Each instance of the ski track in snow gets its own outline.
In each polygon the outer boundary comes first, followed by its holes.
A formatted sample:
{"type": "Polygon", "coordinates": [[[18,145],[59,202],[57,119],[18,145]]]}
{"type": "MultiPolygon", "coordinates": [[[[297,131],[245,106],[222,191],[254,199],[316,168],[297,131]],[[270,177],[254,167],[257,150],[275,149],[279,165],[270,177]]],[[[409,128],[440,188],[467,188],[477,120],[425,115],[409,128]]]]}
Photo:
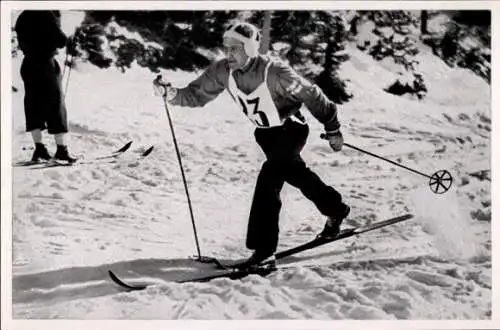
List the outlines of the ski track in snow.
{"type": "MultiPolygon", "coordinates": [[[[151,93],[153,74],[134,68],[123,74],[113,70],[102,71],[80,64],[72,74],[67,97],[71,133],[69,139],[70,151],[91,157],[117,148],[130,139],[134,141],[130,150],[115,163],[45,169],[13,168],[13,310],[15,318],[124,319],[487,319],[491,318],[491,211],[490,182],[472,177],[469,173],[490,167],[490,88],[479,78],[462,69],[453,70],[423,51],[421,69],[431,90],[427,98],[420,102],[384,93],[381,88],[396,75],[388,64],[376,62],[353,47],[350,61],[343,65],[341,75],[350,79],[356,93],[353,101],[339,107],[345,141],[429,174],[447,168],[456,180],[447,197],[435,195],[429,191],[426,179],[346,147],[335,155],[319,137],[321,126],[306,111],[312,131],[303,155],[307,163],[327,182],[339,189],[353,209],[346,225],[360,225],[410,212],[417,218],[283,259],[285,268],[264,278],[253,275],[238,281],[219,279],[206,283],[173,283],[180,280],[214,272],[211,266],[192,261],[196,251],[185,194],[162,100],[151,93]],[[156,283],[142,292],[125,292],[114,285],[106,275],[109,268],[128,281],[156,283]],[[142,163],[129,157],[152,145],[156,148],[142,163]]],[[[247,217],[255,181],[263,156],[253,140],[253,128],[225,94],[202,109],[170,107],[188,181],[202,253],[231,261],[249,256],[244,246],[247,217]]],[[[323,225],[324,218],[299,192],[285,185],[282,196],[283,202],[279,251],[313,238],[323,225]]],[[[24,131],[22,83],[19,76],[19,58],[13,62],[13,84],[20,90],[13,94],[13,163],[30,157],[31,138],[24,131]]],[[[164,75],[178,86],[189,82],[196,73],[168,72],[164,75]]],[[[44,137],[51,151],[55,150],[52,139],[44,137]]]]}

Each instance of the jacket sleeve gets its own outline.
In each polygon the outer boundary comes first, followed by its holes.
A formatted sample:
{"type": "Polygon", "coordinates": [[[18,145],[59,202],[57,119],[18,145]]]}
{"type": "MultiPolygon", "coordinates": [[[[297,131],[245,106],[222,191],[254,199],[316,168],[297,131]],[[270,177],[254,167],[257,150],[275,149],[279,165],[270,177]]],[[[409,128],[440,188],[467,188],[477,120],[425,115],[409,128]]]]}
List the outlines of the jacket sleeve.
{"type": "Polygon", "coordinates": [[[65,46],[67,41],[67,37],[63,31],[62,32],[60,17],[58,13],[54,12],[52,12],[52,17],[47,21],[50,21],[49,26],[48,24],[49,34],[53,36],[54,40],[54,46],[58,48],[61,48],[65,46]]]}
{"type": "Polygon", "coordinates": [[[39,11],[38,14],[38,23],[35,27],[42,33],[44,38],[48,45],[48,47],[55,49],[64,47],[67,41],[67,37],[64,33],[61,28],[61,24],[60,17],[56,11],[39,11]]]}
{"type": "Polygon", "coordinates": [[[216,98],[219,94],[223,92],[227,86],[229,71],[226,60],[221,60],[211,65],[197,78],[186,86],[187,87],[177,89],[177,94],[170,102],[170,104],[188,107],[201,107],[216,98]]]}
{"type": "Polygon", "coordinates": [[[317,85],[311,83],[296,73],[291,67],[284,63],[276,61],[272,67],[274,75],[270,75],[269,79],[273,79],[271,85],[277,88],[275,92],[283,98],[289,99],[290,101],[304,104],[315,118],[324,125],[325,131],[330,132],[338,130],[340,127],[337,114],[337,107],[321,90],[317,85]]]}
{"type": "Polygon", "coordinates": [[[15,28],[20,46],[23,52],[40,54],[49,53],[65,46],[67,38],[63,31],[61,30],[60,21],[56,14],[50,11],[23,11],[17,20],[15,28]]]}

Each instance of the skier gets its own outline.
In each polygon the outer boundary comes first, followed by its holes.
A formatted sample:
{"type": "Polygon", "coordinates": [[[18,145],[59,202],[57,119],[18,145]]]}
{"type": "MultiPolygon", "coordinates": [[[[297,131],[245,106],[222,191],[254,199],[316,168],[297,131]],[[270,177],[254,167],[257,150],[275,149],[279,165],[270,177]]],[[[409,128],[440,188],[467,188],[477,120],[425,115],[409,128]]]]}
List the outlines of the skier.
{"type": "Polygon", "coordinates": [[[19,16],[16,22],[15,29],[19,45],[24,55],[21,70],[21,74],[25,89],[24,108],[26,123],[26,131],[31,133],[35,146],[35,150],[32,156],[32,161],[48,160],[52,158],[42,141],[42,131],[48,127],[48,133],[54,135],[57,148],[54,159],[64,161],[73,162],[77,160],[70,156],[65,141],[65,135],[68,131],[67,114],[62,93],[61,74],[60,66],[54,57],[57,53],[57,49],[65,46],[68,39],[61,29],[60,24],[60,11],[37,11],[23,11],[19,16]]]}
{"type": "Polygon", "coordinates": [[[349,215],[350,207],[343,202],[341,194],[326,184],[312,171],[307,167],[299,153],[306,143],[309,128],[299,110],[304,103],[314,117],[322,123],[331,148],[337,152],[341,150],[343,142],[335,104],[326,97],[317,86],[310,83],[298,75],[291,67],[280,61],[258,53],[260,34],[256,27],[248,23],[241,22],[230,26],[224,34],[223,41],[226,57],[212,64],[196,79],[183,88],[174,88],[168,82],[158,78],[153,82],[156,89],[163,93],[164,97],[170,104],[185,107],[201,107],[226,90],[244,113],[256,127],[254,133],[257,142],[265,154],[266,159],[259,173],[249,216],[246,245],[254,253],[240,268],[261,264],[275,263],[274,254],[278,246],[279,223],[279,214],[281,206],[280,194],[284,181],[301,190],[305,197],[312,201],[321,213],[328,218],[323,230],[317,237],[328,238],[338,235],[342,221],[349,215]]]}

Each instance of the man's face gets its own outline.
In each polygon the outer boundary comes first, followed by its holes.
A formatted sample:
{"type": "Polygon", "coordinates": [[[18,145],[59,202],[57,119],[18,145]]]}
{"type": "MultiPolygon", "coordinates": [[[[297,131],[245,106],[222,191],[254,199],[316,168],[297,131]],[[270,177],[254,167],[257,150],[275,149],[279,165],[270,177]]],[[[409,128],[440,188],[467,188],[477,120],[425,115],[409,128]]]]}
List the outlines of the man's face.
{"type": "Polygon", "coordinates": [[[231,38],[224,38],[223,42],[224,50],[230,68],[233,70],[241,68],[247,63],[248,58],[249,58],[244,49],[244,45],[241,41],[231,38]]]}

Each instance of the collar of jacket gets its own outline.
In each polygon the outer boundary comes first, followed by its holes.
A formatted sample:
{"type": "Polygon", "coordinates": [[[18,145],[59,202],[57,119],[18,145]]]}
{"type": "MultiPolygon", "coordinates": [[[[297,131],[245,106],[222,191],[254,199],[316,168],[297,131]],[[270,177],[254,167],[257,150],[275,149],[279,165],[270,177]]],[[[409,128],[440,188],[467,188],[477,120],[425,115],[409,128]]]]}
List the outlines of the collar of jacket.
{"type": "Polygon", "coordinates": [[[251,71],[256,68],[257,64],[257,59],[260,57],[256,56],[258,57],[250,58],[249,59],[245,65],[241,68],[235,70],[235,71],[239,71],[242,73],[248,72],[251,71]]]}

